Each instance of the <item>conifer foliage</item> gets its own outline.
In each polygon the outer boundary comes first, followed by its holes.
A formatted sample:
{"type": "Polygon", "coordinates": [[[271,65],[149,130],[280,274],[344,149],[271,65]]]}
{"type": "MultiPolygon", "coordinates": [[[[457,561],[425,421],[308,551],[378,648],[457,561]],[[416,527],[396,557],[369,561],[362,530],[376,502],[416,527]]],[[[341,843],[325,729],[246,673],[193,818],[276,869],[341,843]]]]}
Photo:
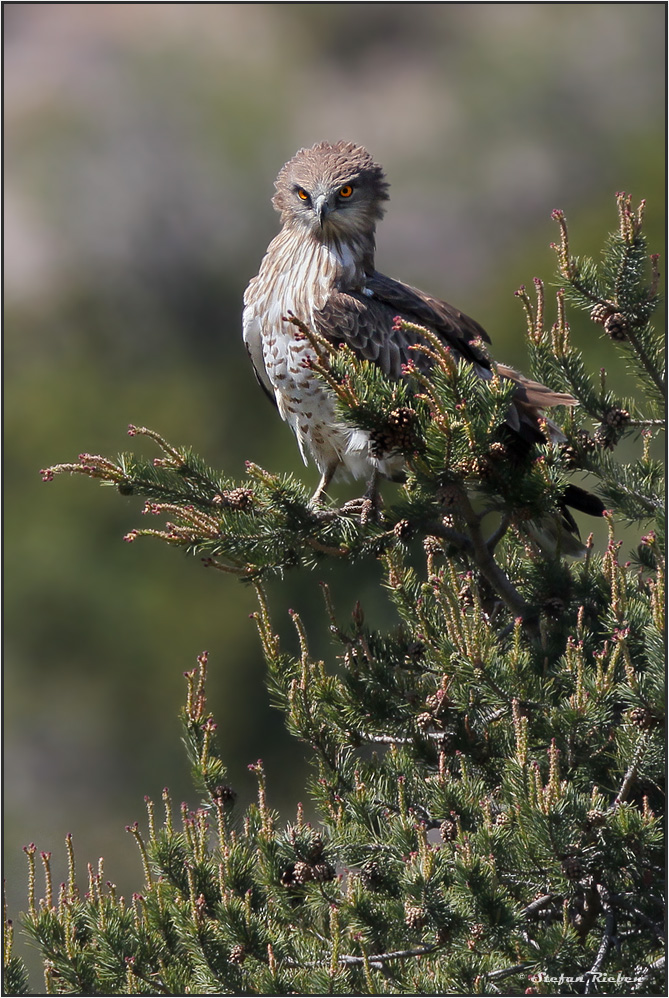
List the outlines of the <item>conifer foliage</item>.
{"type": "MultiPolygon", "coordinates": [[[[127,454],[114,461],[91,454],[43,473],[80,473],[146,500],[145,513],[161,517],[161,527],[134,530],[126,540],[152,535],[254,585],[259,603],[255,618],[268,668],[270,694],[292,734],[311,748],[314,772],[307,792],[318,821],[306,822],[301,803],[288,823],[269,808],[262,762],[250,766],[258,780],[258,802],[239,815],[216,745],[216,726],[206,700],[206,653],[187,677],[187,701],[181,717],[200,804],[176,814],[167,791],[160,806],[147,799],[147,820],[129,827],[142,857],[145,881],[131,899],[118,897],[100,869],[89,868],[87,889],[78,881],[71,839],[67,839],[70,875],[57,893],[43,852],[44,898],[37,901],[36,847],[26,847],[31,881],[24,927],[43,953],[47,992],[61,994],[663,994],[661,789],[664,734],[664,552],[663,473],[653,445],[663,426],[664,355],[650,320],[658,300],[657,257],[647,257],[640,209],[618,195],[619,225],[598,263],[572,256],[564,216],[557,211],[559,281],[556,322],[546,330],[543,284],[518,292],[526,312],[533,377],[577,397],[581,405],[560,415],[566,438],[513,461],[502,430],[511,387],[497,376],[485,383],[430,338],[431,373],[411,364],[403,383],[388,382],[373,366],[313,338],[317,371],[336,393],[342,417],[369,430],[380,451],[404,454],[408,480],[382,512],[313,509],[300,483],[250,464],[241,485],[219,475],[188,449],[173,447],[151,430],[130,428],[155,440],[162,454],[152,462],[127,454]],[[383,634],[368,626],[360,603],[341,612],[323,585],[323,625],[333,637],[329,660],[315,660],[300,614],[291,612],[300,651],[287,653],[275,633],[263,583],[267,573],[311,569],[320,561],[378,559],[398,624],[383,634]],[[598,545],[588,536],[581,559],[568,560],[537,545],[528,526],[557,516],[568,484],[576,479],[604,499],[609,539],[598,545]],[[623,352],[631,377],[629,397],[616,397],[603,370],[594,377],[570,337],[565,304],[586,309],[603,334],[603,350],[623,352]],[[634,550],[623,555],[618,524],[638,526],[634,550]]],[[[12,950],[10,923],[5,946],[5,993],[27,994],[26,970],[12,950]]]]}

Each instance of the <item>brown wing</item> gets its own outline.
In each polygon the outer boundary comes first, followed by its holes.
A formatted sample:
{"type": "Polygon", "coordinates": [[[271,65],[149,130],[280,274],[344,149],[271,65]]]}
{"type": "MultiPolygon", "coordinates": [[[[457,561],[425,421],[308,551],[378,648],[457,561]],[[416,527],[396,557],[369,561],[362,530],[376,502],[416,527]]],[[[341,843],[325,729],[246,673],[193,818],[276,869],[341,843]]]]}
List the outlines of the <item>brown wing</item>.
{"type": "MultiPolygon", "coordinates": [[[[426,327],[439,336],[453,351],[457,358],[463,358],[474,364],[483,378],[491,369],[491,364],[479,341],[490,342],[489,336],[477,322],[445,302],[431,297],[419,290],[375,272],[367,277],[364,291],[334,292],[328,299],[325,305],[314,317],[317,332],[336,343],[345,341],[361,358],[374,362],[390,377],[400,378],[402,365],[410,360],[419,365],[427,363],[426,356],[409,348],[420,341],[419,334],[394,328],[394,318],[399,316],[409,322],[426,327]]],[[[570,395],[553,391],[545,386],[527,379],[512,369],[498,364],[497,371],[517,385],[514,403],[507,416],[507,424],[526,444],[546,441],[545,423],[539,424],[543,409],[558,405],[574,405],[577,401],[570,395]]],[[[548,422],[548,433],[555,440],[563,436],[558,428],[548,422]]]]}
{"type": "Polygon", "coordinates": [[[428,327],[443,338],[449,345],[461,348],[477,338],[490,344],[490,337],[480,324],[445,301],[434,298],[415,288],[392,279],[375,271],[367,280],[366,285],[373,295],[395,309],[395,313],[410,316],[412,321],[428,327]]]}
{"type": "Polygon", "coordinates": [[[399,316],[408,322],[426,327],[439,336],[455,353],[486,370],[490,370],[490,362],[481,348],[473,344],[474,340],[489,340],[488,335],[479,324],[446,303],[431,298],[416,289],[375,272],[368,277],[364,291],[336,292],[330,295],[325,306],[313,316],[318,333],[335,342],[346,342],[361,358],[374,362],[390,377],[400,378],[402,365],[411,361],[421,365],[421,355],[409,348],[420,341],[420,335],[394,328],[394,318],[399,316]]]}

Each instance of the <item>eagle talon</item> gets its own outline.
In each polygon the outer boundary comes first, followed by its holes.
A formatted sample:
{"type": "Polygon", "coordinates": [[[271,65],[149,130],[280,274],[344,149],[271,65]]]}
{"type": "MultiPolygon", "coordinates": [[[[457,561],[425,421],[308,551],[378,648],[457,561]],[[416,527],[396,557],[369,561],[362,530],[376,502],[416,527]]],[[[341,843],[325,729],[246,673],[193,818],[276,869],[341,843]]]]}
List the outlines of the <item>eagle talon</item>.
{"type": "Polygon", "coordinates": [[[346,502],[338,511],[340,515],[347,516],[354,518],[359,518],[361,525],[365,525],[369,523],[380,523],[382,517],[381,500],[379,495],[376,492],[374,495],[366,494],[358,498],[346,502]]]}

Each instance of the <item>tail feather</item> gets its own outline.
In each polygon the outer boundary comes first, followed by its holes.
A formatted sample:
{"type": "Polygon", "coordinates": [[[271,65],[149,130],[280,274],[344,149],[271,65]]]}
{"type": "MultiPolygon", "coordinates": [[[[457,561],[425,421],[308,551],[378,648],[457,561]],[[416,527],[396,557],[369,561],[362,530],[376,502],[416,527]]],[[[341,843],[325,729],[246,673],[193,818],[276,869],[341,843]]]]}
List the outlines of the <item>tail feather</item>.
{"type": "Polygon", "coordinates": [[[516,397],[523,402],[537,408],[548,408],[556,406],[565,406],[572,407],[578,405],[578,400],[570,394],[555,391],[540,383],[527,378],[507,365],[497,363],[496,368],[501,376],[514,382],[517,386],[516,397]]]}
{"type": "Polygon", "coordinates": [[[568,484],[565,488],[563,495],[563,500],[565,505],[592,516],[602,516],[605,510],[604,504],[598,497],[582,488],[572,484],[568,484]]]}
{"type": "Polygon", "coordinates": [[[574,557],[582,557],[585,553],[586,549],[580,538],[578,526],[568,507],[572,508],[589,515],[601,517],[605,509],[604,505],[598,497],[577,486],[570,484],[565,487],[559,512],[547,516],[535,521],[530,521],[526,526],[526,533],[548,557],[557,557],[567,555],[574,557]]]}
{"type": "Polygon", "coordinates": [[[573,557],[582,557],[585,553],[586,549],[580,538],[578,530],[572,518],[567,514],[568,519],[564,518],[559,514],[552,514],[544,517],[539,520],[530,521],[524,524],[524,531],[546,556],[553,558],[567,555],[573,557]]]}

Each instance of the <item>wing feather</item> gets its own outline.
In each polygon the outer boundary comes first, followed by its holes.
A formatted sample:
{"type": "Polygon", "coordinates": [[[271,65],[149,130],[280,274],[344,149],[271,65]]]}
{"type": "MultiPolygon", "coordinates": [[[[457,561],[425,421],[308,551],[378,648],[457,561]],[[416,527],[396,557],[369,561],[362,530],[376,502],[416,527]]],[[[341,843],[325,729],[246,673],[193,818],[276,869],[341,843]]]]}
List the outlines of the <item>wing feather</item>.
{"type": "MultiPolygon", "coordinates": [[[[250,302],[244,310],[243,319],[243,338],[253,369],[256,378],[259,384],[272,403],[276,406],[277,404],[274,388],[267,373],[263,356],[261,323],[260,323],[250,302]]],[[[249,292],[253,286],[253,281],[246,292],[249,298],[249,292]]]]}
{"type": "MultiPolygon", "coordinates": [[[[481,341],[490,342],[488,334],[478,323],[446,302],[433,298],[417,289],[375,272],[367,276],[364,290],[335,291],[329,295],[323,307],[315,312],[313,318],[317,332],[335,343],[344,342],[361,358],[374,363],[389,377],[400,379],[403,365],[411,361],[421,366],[421,354],[409,348],[420,341],[420,334],[397,328],[394,320],[398,316],[408,322],[428,328],[450,347],[457,358],[463,358],[474,364],[484,378],[492,365],[481,345],[481,341]]],[[[495,365],[501,376],[514,382],[516,386],[515,400],[507,416],[508,427],[528,444],[546,440],[544,428],[539,422],[543,409],[558,405],[577,405],[576,399],[565,393],[555,392],[543,385],[525,378],[513,369],[502,365],[495,365]]],[[[561,435],[557,427],[549,424],[549,435],[559,439],[561,435]]]]}
{"type": "Polygon", "coordinates": [[[461,357],[490,370],[490,363],[483,351],[471,341],[490,339],[478,323],[443,302],[432,299],[417,290],[375,272],[367,278],[365,291],[336,291],[329,295],[322,309],[315,312],[313,319],[317,332],[334,342],[345,342],[363,359],[376,363],[389,377],[400,378],[402,365],[412,360],[420,364],[420,356],[409,348],[420,341],[420,335],[395,328],[394,322],[396,315],[408,322],[426,327],[436,334],[461,357]]]}

